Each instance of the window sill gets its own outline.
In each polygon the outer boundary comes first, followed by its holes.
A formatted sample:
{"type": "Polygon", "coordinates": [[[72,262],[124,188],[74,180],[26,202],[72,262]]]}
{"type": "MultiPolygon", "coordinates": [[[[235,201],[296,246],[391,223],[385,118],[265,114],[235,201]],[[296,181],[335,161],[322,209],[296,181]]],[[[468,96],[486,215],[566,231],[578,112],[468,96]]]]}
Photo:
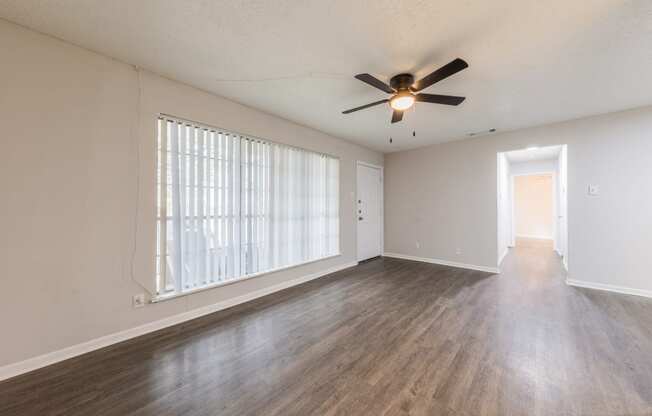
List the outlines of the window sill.
{"type": "Polygon", "coordinates": [[[256,273],[227,281],[215,283],[186,291],[181,293],[176,293],[159,295],[151,298],[150,303],[156,303],[189,295],[208,290],[241,282],[258,277],[287,270],[306,265],[334,258],[341,256],[341,252],[333,255],[291,265],[256,273]]]}

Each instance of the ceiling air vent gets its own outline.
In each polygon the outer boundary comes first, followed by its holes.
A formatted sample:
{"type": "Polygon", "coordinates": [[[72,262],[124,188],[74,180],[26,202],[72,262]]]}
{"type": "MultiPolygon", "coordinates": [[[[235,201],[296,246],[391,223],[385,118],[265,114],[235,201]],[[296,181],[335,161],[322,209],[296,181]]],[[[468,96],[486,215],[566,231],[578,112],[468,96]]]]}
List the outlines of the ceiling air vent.
{"type": "Polygon", "coordinates": [[[469,137],[473,137],[483,135],[490,134],[496,132],[496,130],[495,128],[491,128],[491,129],[484,131],[473,132],[468,134],[469,137]]]}

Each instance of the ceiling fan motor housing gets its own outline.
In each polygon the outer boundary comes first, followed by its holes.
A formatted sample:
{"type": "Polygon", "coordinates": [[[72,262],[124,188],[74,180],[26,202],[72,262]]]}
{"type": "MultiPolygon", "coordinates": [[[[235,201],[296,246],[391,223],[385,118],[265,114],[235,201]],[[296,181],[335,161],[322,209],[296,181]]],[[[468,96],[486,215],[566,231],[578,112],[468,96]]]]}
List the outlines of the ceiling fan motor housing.
{"type": "Polygon", "coordinates": [[[394,76],[390,79],[390,86],[398,91],[403,90],[409,89],[414,83],[414,77],[410,74],[405,73],[394,76]]]}

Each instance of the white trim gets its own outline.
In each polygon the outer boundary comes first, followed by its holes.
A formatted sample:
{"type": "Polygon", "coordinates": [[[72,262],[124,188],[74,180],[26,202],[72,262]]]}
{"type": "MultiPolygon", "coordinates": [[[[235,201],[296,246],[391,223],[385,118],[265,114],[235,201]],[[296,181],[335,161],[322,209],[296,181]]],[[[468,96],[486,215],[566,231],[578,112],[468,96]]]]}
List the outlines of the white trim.
{"type": "MultiPolygon", "coordinates": [[[[559,208],[560,202],[559,181],[559,177],[558,173],[554,172],[552,176],[552,181],[553,211],[553,217],[552,221],[553,227],[553,234],[552,238],[553,242],[553,249],[557,249],[558,245],[559,236],[559,208]]],[[[559,170],[559,163],[557,159],[557,171],[559,170]]]]}
{"type": "Polygon", "coordinates": [[[298,285],[357,265],[357,262],[351,262],[284,282],[210,305],[205,306],[162,319],[129,329],[104,336],[59,350],[0,367],[0,381],[28,372],[105,347],[181,323],[228,308],[298,285]]]}
{"type": "Polygon", "coordinates": [[[554,242],[554,238],[552,236],[532,235],[516,234],[515,237],[518,238],[538,239],[539,240],[553,240],[554,242]]]}
{"type": "MultiPolygon", "coordinates": [[[[553,175],[555,174],[555,170],[544,170],[542,171],[536,171],[524,173],[514,173],[509,175],[513,177],[520,176],[534,176],[549,175],[553,175]]],[[[519,163],[528,163],[526,162],[516,162],[519,163]]],[[[537,160],[533,160],[534,163],[537,160]]]]}
{"type": "Polygon", "coordinates": [[[498,263],[498,267],[501,264],[508,253],[509,251],[509,247],[506,247],[502,254],[500,255],[498,263]]]}
{"type": "Polygon", "coordinates": [[[354,206],[354,210],[356,222],[356,260],[361,261],[365,259],[360,259],[358,252],[358,235],[359,231],[358,210],[358,205],[357,207],[359,185],[358,180],[358,168],[360,165],[380,170],[380,200],[379,204],[380,214],[380,255],[384,252],[384,167],[367,162],[356,160],[356,186],[354,206]]]}
{"type": "Polygon", "coordinates": [[[496,274],[501,273],[497,267],[482,266],[437,259],[420,257],[396,253],[386,252],[382,254],[384,257],[388,257],[423,262],[453,267],[487,272],[496,274]]]}
{"type": "Polygon", "coordinates": [[[598,290],[630,295],[652,298],[652,291],[640,289],[631,288],[620,286],[598,283],[591,282],[571,279],[567,278],[565,283],[570,286],[579,287],[598,290]]]}
{"type": "Polygon", "coordinates": [[[515,202],[515,175],[510,173],[509,178],[510,183],[509,184],[510,190],[509,194],[510,200],[510,210],[511,220],[510,227],[511,225],[510,234],[510,241],[512,246],[516,246],[516,225],[515,202]]]}
{"type": "Polygon", "coordinates": [[[326,260],[341,256],[341,252],[333,255],[327,256],[277,268],[254,273],[246,275],[226,281],[219,282],[177,293],[178,292],[171,292],[167,294],[161,294],[151,298],[150,303],[156,303],[193,294],[199,292],[233,284],[254,278],[291,269],[309,264],[326,260]]]}
{"type": "Polygon", "coordinates": [[[362,165],[373,168],[378,169],[382,171],[383,170],[383,166],[374,164],[367,162],[358,160],[356,161],[358,165],[362,165]]]}

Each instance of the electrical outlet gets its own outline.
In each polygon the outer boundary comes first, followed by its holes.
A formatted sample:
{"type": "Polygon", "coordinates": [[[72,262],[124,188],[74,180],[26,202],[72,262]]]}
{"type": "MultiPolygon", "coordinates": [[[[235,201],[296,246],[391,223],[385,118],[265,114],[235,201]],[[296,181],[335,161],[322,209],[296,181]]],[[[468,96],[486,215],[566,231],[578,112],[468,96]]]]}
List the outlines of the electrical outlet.
{"type": "Polygon", "coordinates": [[[144,306],[145,304],[145,294],[143,293],[139,294],[134,295],[132,299],[134,308],[140,308],[144,306]]]}
{"type": "Polygon", "coordinates": [[[415,244],[416,248],[419,249],[420,247],[420,242],[416,241],[415,244]]]}

